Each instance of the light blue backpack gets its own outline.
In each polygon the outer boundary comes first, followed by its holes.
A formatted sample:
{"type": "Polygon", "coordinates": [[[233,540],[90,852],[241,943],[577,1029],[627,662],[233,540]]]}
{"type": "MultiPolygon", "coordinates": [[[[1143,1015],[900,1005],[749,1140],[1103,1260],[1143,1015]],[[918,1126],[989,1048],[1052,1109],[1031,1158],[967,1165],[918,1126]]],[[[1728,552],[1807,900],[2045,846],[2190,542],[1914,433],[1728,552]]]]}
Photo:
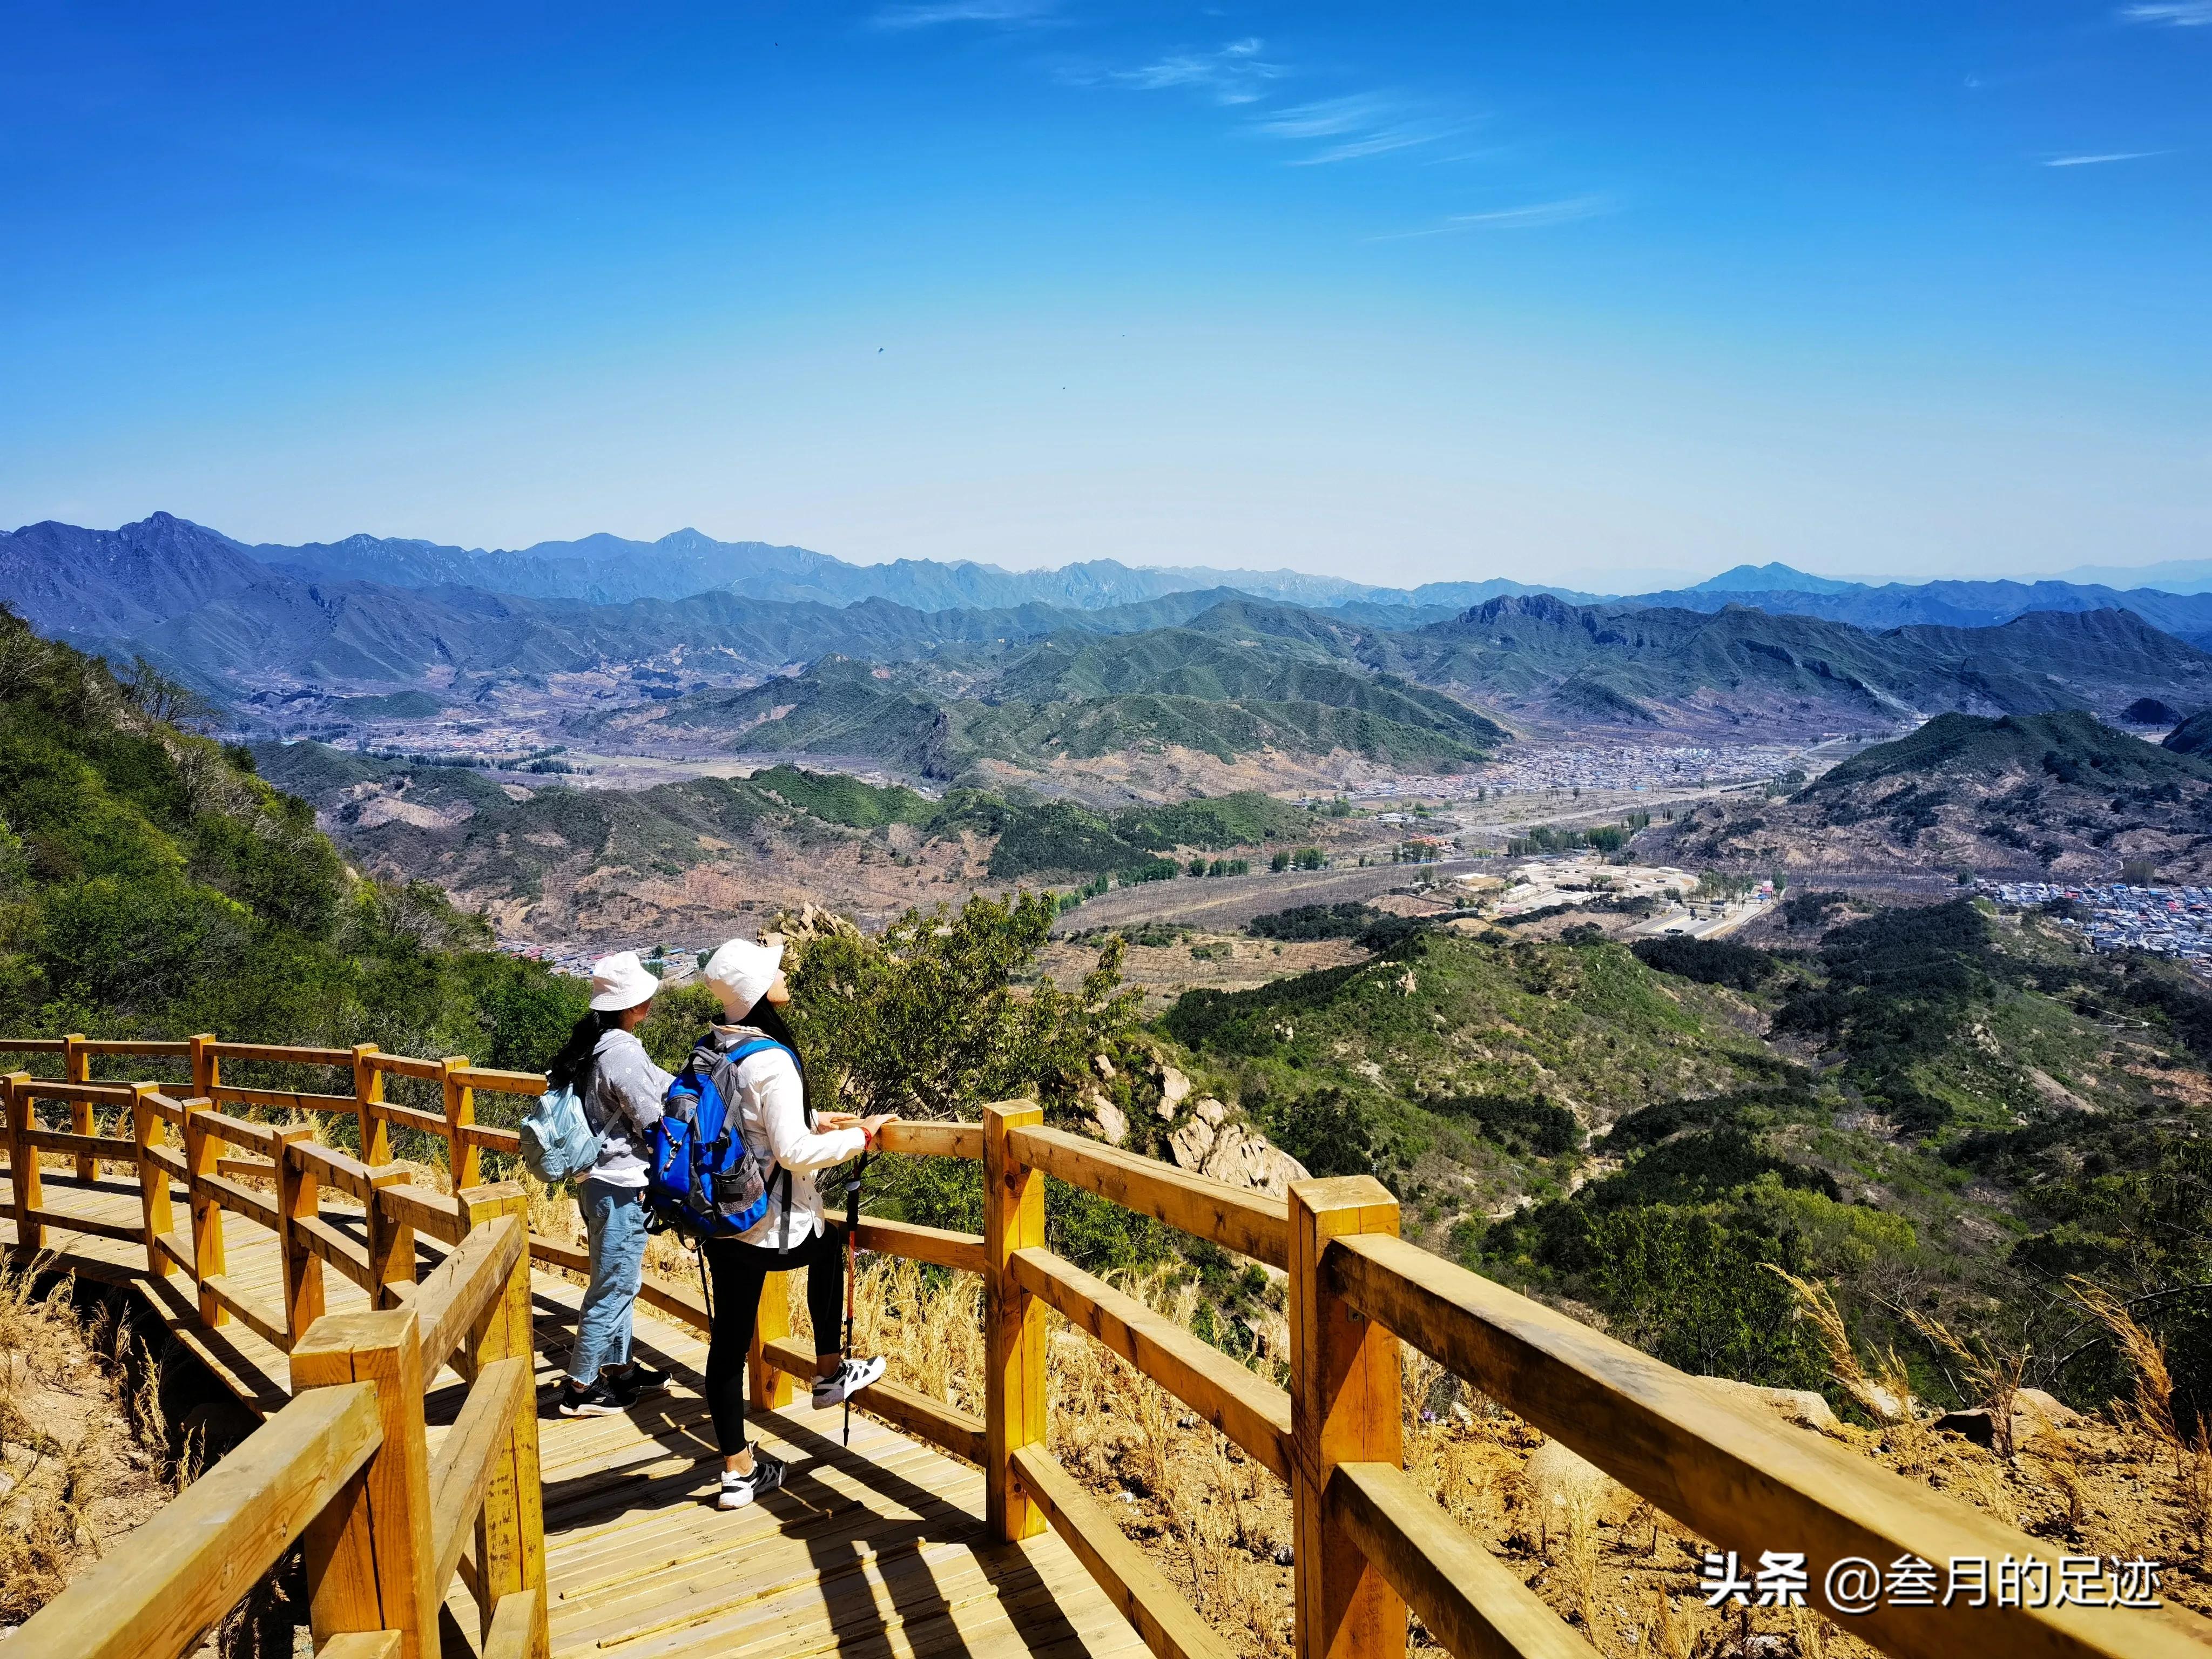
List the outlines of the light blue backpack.
{"type": "Polygon", "coordinates": [[[586,1174],[597,1164],[602,1138],[591,1131],[579,1096],[572,1087],[563,1087],[545,1092],[521,1119],[519,1127],[520,1157],[531,1173],[550,1186],[586,1174]]]}

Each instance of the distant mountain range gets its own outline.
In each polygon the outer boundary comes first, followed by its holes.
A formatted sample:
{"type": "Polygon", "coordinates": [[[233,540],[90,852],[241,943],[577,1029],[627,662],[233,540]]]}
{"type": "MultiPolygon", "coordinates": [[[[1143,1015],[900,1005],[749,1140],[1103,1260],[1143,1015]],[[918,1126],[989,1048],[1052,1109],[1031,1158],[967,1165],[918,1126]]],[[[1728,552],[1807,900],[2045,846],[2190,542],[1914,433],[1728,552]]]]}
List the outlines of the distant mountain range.
{"type": "MultiPolygon", "coordinates": [[[[0,536],[0,595],[44,632],[116,658],[140,653],[232,708],[305,687],[340,721],[416,716],[493,687],[590,671],[634,681],[592,728],[761,752],[864,756],[937,777],[1093,763],[1111,753],[1204,757],[1225,763],[1260,753],[1357,755],[1385,765],[1457,764],[1491,750],[1508,726],[1785,732],[1885,726],[1948,709],[1990,716],[2080,708],[2112,717],[2146,699],[2187,714],[2211,703],[2212,598],[2045,581],[1871,586],[1808,576],[1785,566],[1739,567],[1694,588],[1601,602],[1497,581],[1391,590],[1290,573],[1135,569],[1109,561],[1030,574],[920,561],[862,568],[799,548],[717,542],[690,531],[647,544],[605,536],[494,553],[368,538],[303,548],[255,547],[161,513],[111,532],[45,523],[0,536]]],[[[1246,787],[1233,769],[1212,785],[1246,787]]]]}

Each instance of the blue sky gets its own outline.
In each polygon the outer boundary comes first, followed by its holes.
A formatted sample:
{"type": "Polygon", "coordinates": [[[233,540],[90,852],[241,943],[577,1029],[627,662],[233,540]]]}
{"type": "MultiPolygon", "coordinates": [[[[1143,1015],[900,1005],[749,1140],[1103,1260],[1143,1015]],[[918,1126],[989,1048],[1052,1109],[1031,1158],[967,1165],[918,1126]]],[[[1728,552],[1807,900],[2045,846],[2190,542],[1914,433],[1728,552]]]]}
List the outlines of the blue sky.
{"type": "Polygon", "coordinates": [[[125,6],[15,0],[0,67],[0,520],[112,524],[164,507],[252,540],[331,539],[356,531],[504,546],[600,530],[793,540],[852,559],[971,556],[1020,567],[1083,558],[1300,568],[1399,582],[1498,575],[1632,588],[1750,560],[1921,579],[2212,556],[2212,0],[1809,6],[1796,3],[1110,6],[1079,0],[909,0],[866,6],[125,6]]]}

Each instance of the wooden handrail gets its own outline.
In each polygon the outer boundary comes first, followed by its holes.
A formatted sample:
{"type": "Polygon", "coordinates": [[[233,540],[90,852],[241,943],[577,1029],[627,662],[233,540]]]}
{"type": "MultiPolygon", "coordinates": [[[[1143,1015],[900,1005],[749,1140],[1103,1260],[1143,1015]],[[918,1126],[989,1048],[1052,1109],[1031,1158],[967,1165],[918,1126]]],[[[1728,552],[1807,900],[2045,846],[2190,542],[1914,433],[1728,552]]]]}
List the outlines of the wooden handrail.
{"type": "Polygon", "coordinates": [[[420,1322],[422,1364],[426,1376],[434,1376],[501,1291],[526,1250],[526,1231],[523,1222],[503,1217],[488,1226],[472,1229],[418,1288],[412,1307],[420,1322]]]}
{"type": "Polygon", "coordinates": [[[1290,1395],[1156,1312],[1044,1249],[1025,1249],[1014,1252],[1011,1259],[1015,1280],[1188,1406],[1279,1478],[1289,1480],[1292,1464],[1290,1395]]]}
{"type": "Polygon", "coordinates": [[[1288,1264],[1288,1216],[1285,1200],[1197,1175],[1066,1132],[1039,1127],[1018,1128],[1010,1134],[1012,1151],[1024,1164],[1184,1231],[1279,1268],[1288,1264]]]}
{"type": "Polygon", "coordinates": [[[1232,1659],[1234,1650],[1199,1618],[1144,1553],[1040,1444],[1019,1446],[1011,1454],[1013,1473],[1023,1488],[1158,1659],[1232,1659]]]}
{"type": "MultiPolygon", "coordinates": [[[[1321,1261],[1323,1279],[1346,1302],[1565,1444],[1698,1534],[1740,1551],[1803,1550],[1814,1587],[1835,1560],[2029,1557],[2036,1546],[2025,1534],[1808,1434],[1746,1413],[1664,1363],[1400,1239],[1365,1237],[1332,1241],[1321,1261]]],[[[1956,1605],[1944,1620],[1885,1602],[1855,1620],[1853,1629],[1905,1659],[1945,1659],[1965,1650],[2069,1656],[2202,1651],[2205,1626],[2179,1609],[2129,1611],[2124,1646],[2111,1609],[1956,1605]]]]}
{"type": "MultiPolygon", "coordinates": [[[[493,1361],[482,1367],[429,1468],[432,1534],[432,1580],[441,1587],[450,1582],[496,1474],[497,1461],[516,1415],[532,1397],[530,1361],[522,1356],[493,1361]]],[[[426,1376],[432,1370],[426,1356],[423,1367],[426,1376]]]]}
{"type": "Polygon", "coordinates": [[[131,1534],[130,1548],[111,1553],[78,1575],[52,1601],[16,1631],[7,1646],[11,1659],[167,1659],[185,1654],[340,1496],[383,1443],[375,1386],[364,1382],[304,1392],[131,1534]]]}
{"type": "MultiPolygon", "coordinates": [[[[1803,1549],[1814,1594],[1833,1560],[2030,1557],[2034,1540],[1807,1434],[1743,1411],[1697,1380],[1398,1238],[1397,1202],[1371,1177],[1298,1182],[1275,1199],[1044,1126],[1034,1102],[988,1106],[981,1123],[899,1123],[883,1137],[886,1151],[981,1160],[984,1233],[864,1218],[859,1246],[982,1276],[987,1310],[982,1416],[884,1382],[860,1401],[878,1415],[983,1467],[988,1525],[1006,1540],[1057,1529],[1157,1654],[1212,1659],[1223,1644],[1046,1450],[1045,1310],[1054,1309],[1199,1413],[1292,1488],[1298,1652],[1338,1659],[1398,1659],[1408,1603],[1455,1653],[1587,1659],[1589,1648],[1401,1472],[1399,1341],[1418,1347],[1704,1536],[1744,1553],[1803,1549]],[[1287,1272],[1291,1388],[1280,1389],[1046,1248],[1043,1196],[1049,1176],[1287,1272]]],[[[547,1650],[536,1414],[531,1401],[530,1261],[583,1270],[585,1252],[528,1234],[522,1191],[472,1181],[483,1152],[513,1152],[516,1133],[474,1121],[474,1091],[529,1095],[544,1079],[468,1061],[215,1041],[139,1046],[70,1036],[12,1050],[61,1055],[66,1077],[0,1079],[16,1246],[34,1252],[56,1229],[143,1243],[149,1274],[185,1273],[204,1324],[234,1319],[293,1357],[294,1407],[352,1389],[375,1425],[349,1498],[309,1512],[317,1461],[264,1430],[217,1472],[252,1449],[284,1465],[277,1484],[296,1497],[325,1659],[430,1659],[439,1607],[458,1563],[482,1615],[482,1653],[541,1659],[547,1650]],[[137,1164],[143,1218],[136,1228],[47,1201],[40,1154],[64,1154],[88,1182],[103,1164],[137,1164]],[[283,1260],[283,1307],[264,1306],[225,1271],[226,1212],[274,1230],[283,1260]],[[233,1086],[220,1080],[222,1060],[349,1066],[352,1095],[233,1086]],[[457,1184],[452,1195],[415,1185],[388,1159],[387,1124],[441,1138],[457,1184]],[[137,1051],[191,1060],[191,1086],[89,1082],[90,1056],[137,1051]],[[309,1128],[256,1122],[221,1108],[348,1113],[362,1129],[362,1159],[315,1144],[309,1128]],[[472,1385],[434,1465],[426,1454],[422,1389],[448,1363],[472,1385]],[[380,1311],[324,1316],[320,1273],[331,1266],[363,1289],[380,1311]],[[387,1074],[438,1085],[439,1111],[383,1100],[387,1074]],[[418,1231],[453,1247],[419,1287],[413,1283],[418,1231]],[[94,1134],[97,1106],[129,1106],[130,1139],[94,1134]],[[41,1127],[41,1102],[68,1103],[71,1127],[41,1127]],[[362,1210],[322,1212],[324,1186],[362,1210]],[[173,1213],[173,1184],[189,1196],[189,1221],[173,1213]]],[[[2212,1647],[2205,1621],[2185,1611],[1990,1606],[1874,1609],[1850,1627],[1904,1659],[1990,1650],[2059,1659],[2148,1659],[2212,1647]]],[[[223,1582],[179,1593],[166,1582],[114,1610],[125,1621],[159,1604],[152,1645],[101,1624],[67,1651],[171,1654],[172,1625],[223,1611],[223,1582]]],[[[770,1278],[751,1358],[755,1406],[782,1403],[814,1356],[789,1335],[782,1281],[770,1278]]],[[[641,1299],[702,1331],[711,1322],[696,1294],[648,1280],[641,1299]]],[[[16,1638],[53,1642],[52,1607],[16,1638]]],[[[234,1559],[267,1565],[258,1540],[234,1559]]]]}
{"type": "Polygon", "coordinates": [[[1395,1465],[1346,1462],[1336,1466],[1325,1496],[1330,1510],[1366,1558],[1377,1565],[1446,1650],[1464,1659],[1595,1659],[1590,1643],[1570,1629],[1519,1577],[1438,1511],[1437,1502],[1395,1465]]]}

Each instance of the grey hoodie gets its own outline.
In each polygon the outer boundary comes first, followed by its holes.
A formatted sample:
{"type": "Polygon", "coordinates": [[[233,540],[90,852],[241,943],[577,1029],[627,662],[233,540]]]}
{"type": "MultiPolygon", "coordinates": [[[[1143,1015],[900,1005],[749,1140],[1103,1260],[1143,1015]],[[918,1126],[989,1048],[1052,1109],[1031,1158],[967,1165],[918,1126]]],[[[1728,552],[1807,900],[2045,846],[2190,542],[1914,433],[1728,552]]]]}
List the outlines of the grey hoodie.
{"type": "Polygon", "coordinates": [[[587,1179],[617,1188],[641,1188],[647,1184],[653,1129],[661,1116],[665,1093],[674,1078],[654,1064],[635,1034],[617,1029],[605,1032],[595,1047],[588,1084],[582,1092],[582,1105],[588,1125],[601,1137],[599,1156],[587,1179]]]}

